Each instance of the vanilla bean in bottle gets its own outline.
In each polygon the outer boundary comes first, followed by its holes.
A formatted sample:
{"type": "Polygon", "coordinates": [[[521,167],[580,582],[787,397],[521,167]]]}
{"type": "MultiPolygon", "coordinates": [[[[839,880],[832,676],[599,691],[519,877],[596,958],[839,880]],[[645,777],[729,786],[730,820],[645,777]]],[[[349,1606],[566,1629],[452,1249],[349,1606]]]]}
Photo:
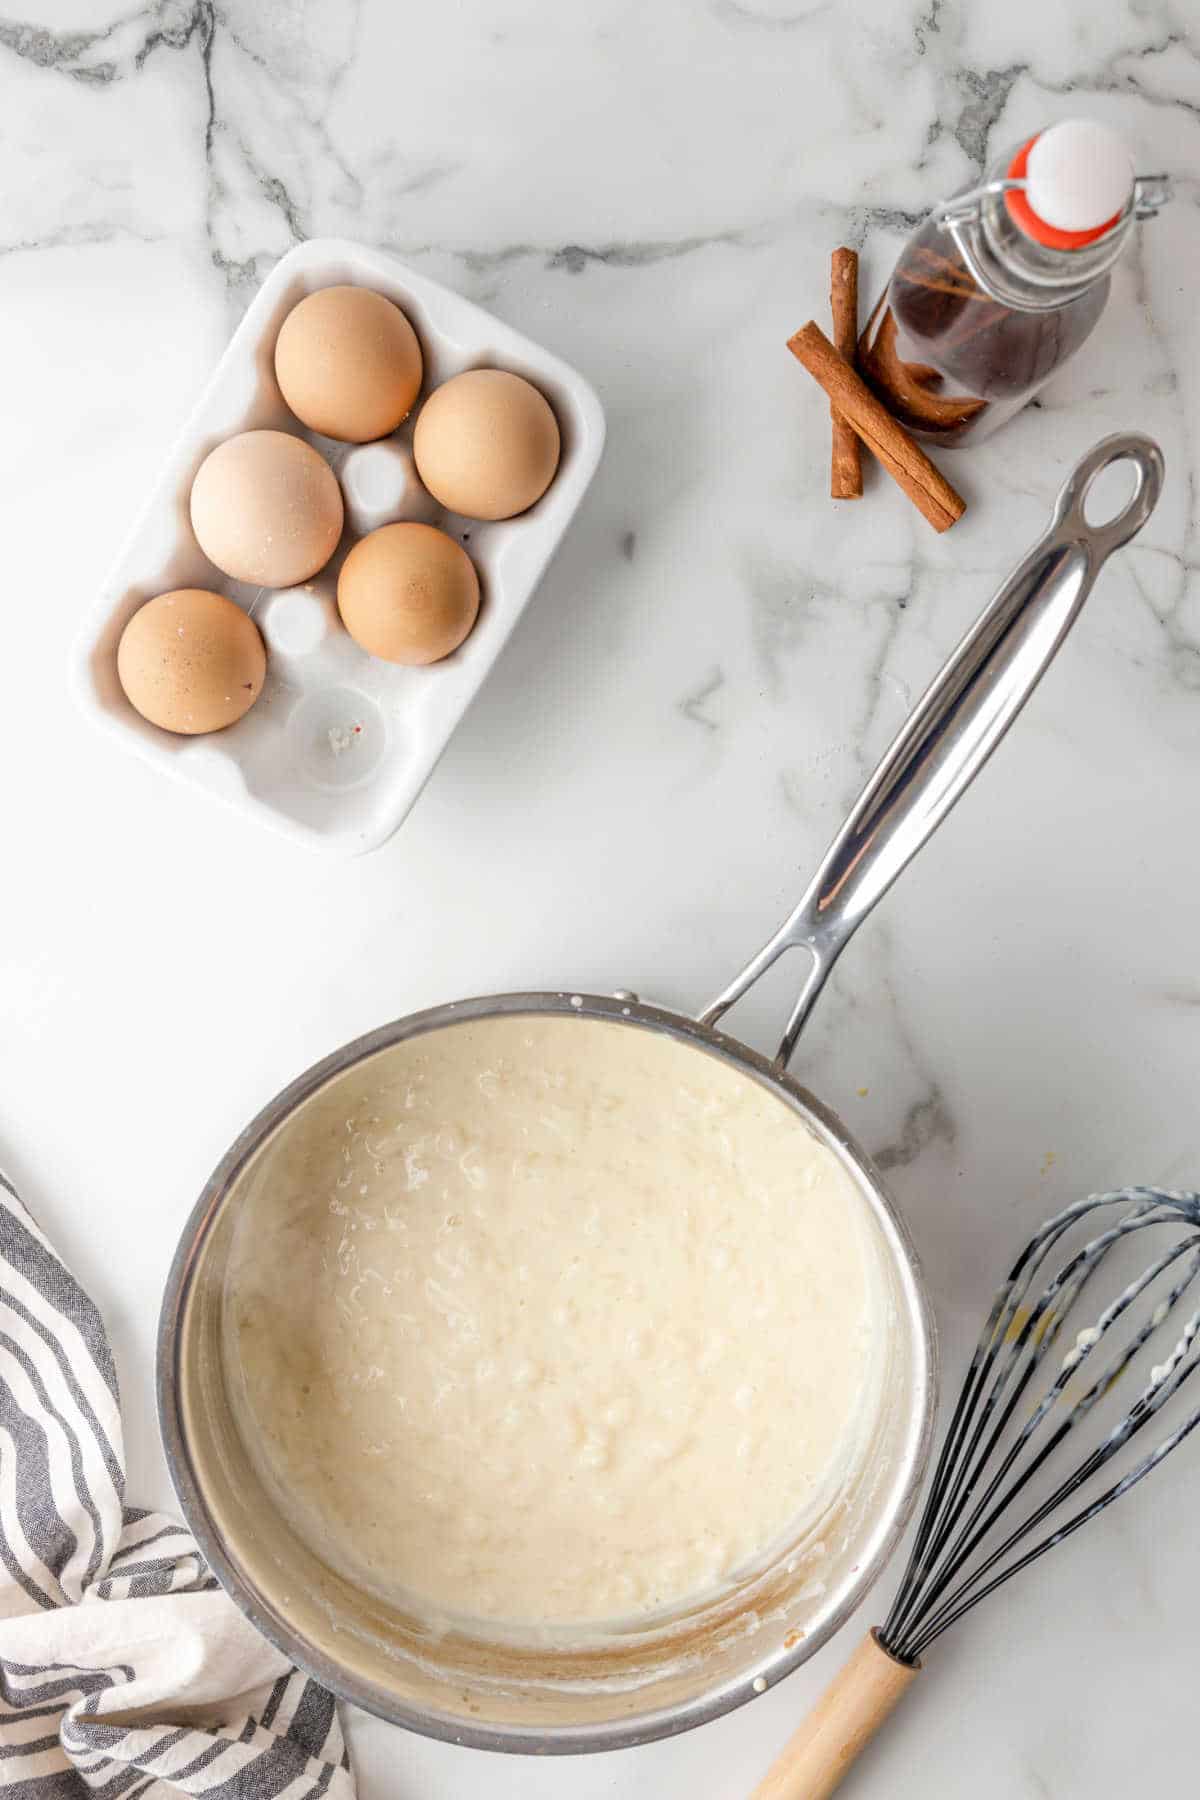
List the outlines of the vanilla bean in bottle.
{"type": "Polygon", "coordinates": [[[1136,178],[1128,148],[1116,133],[1094,121],[1068,120],[1052,126],[992,163],[982,183],[945,202],[910,238],[859,342],[860,370],[896,418],[916,435],[948,446],[981,439],[1019,411],[1090,335],[1107,302],[1111,269],[1139,219],[1151,216],[1170,195],[1165,177],[1136,178]]]}

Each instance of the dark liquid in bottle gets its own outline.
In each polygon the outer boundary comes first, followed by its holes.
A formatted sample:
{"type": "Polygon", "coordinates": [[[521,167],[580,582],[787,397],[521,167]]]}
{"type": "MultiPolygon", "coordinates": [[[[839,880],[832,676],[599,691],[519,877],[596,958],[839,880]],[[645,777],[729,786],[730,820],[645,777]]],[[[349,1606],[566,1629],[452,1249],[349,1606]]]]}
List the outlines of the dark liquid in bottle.
{"type": "Polygon", "coordinates": [[[951,234],[932,218],[910,240],[890,283],[867,324],[860,343],[859,362],[863,374],[895,417],[916,435],[952,445],[983,436],[1011,417],[1088,336],[1104,308],[1110,281],[1105,273],[1083,292],[1050,311],[1020,311],[996,301],[978,286],[951,234]]]}

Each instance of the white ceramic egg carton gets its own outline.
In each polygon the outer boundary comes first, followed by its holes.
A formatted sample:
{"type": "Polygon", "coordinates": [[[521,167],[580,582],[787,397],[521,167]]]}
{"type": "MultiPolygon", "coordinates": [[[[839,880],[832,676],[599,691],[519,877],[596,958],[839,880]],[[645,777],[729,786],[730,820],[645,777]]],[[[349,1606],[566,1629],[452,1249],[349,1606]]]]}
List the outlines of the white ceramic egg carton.
{"type": "Polygon", "coordinates": [[[251,304],[166,464],[75,645],[73,677],[80,704],[97,723],[167,773],[207,790],[293,839],[349,855],[377,848],[399,827],[514,628],[586,491],[603,450],[604,416],[595,392],[572,368],[459,295],[415,273],[386,253],[335,239],[296,246],[272,271],[251,304]],[[339,444],[301,428],[281,398],[273,373],[273,344],[287,312],[307,293],[339,282],[368,286],[399,303],[420,337],[426,370],[421,396],[464,368],[494,365],[528,377],[555,409],[562,440],[561,466],[545,496],[526,514],[499,523],[466,520],[439,510],[414,477],[409,447],[416,411],[394,437],[363,447],[339,444]],[[303,588],[281,595],[229,580],[204,557],[190,528],[187,496],[204,455],[229,435],[253,428],[287,428],[315,444],[340,474],[347,504],[347,529],[332,563],[303,588]],[[193,739],[170,734],[143,720],[128,703],[116,677],[116,647],[127,620],[149,597],[182,586],[214,588],[246,607],[260,627],[269,652],[267,678],[260,700],[239,723],[221,732],[193,739]],[[475,630],[452,656],[428,668],[404,668],[371,658],[343,631],[335,607],[337,570],[358,535],[397,517],[436,522],[464,545],[479,571],[483,601],[475,630]]]}

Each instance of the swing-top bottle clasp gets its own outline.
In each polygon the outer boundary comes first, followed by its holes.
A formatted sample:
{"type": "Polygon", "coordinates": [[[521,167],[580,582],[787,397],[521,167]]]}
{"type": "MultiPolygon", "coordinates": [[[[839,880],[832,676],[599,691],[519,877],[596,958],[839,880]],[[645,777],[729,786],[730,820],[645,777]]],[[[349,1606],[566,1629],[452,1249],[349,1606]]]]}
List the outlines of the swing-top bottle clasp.
{"type": "MultiPolygon", "coordinates": [[[[980,223],[984,202],[991,197],[999,197],[1010,191],[1026,191],[1028,184],[1024,177],[1004,177],[985,182],[950,199],[934,210],[933,217],[947,229],[980,223]]],[[[1137,220],[1153,218],[1172,198],[1172,183],[1169,175],[1163,173],[1135,177],[1128,209],[1137,220]]]]}
{"type": "Polygon", "coordinates": [[[1025,203],[1028,183],[1023,174],[997,176],[947,201],[931,214],[935,222],[949,234],[980,292],[1007,308],[1035,313],[1056,310],[1116,260],[1127,232],[1135,221],[1154,217],[1171,197],[1171,179],[1165,173],[1135,177],[1127,201],[1108,228],[1093,233],[1085,251],[1066,246],[1050,250],[1025,238],[1025,232],[1009,223],[1009,255],[1000,252],[988,223],[1006,206],[1013,208],[1016,195],[1028,218],[1031,210],[1025,203]],[[1029,253],[1014,264],[1012,258],[1022,240],[1028,243],[1029,253]],[[1033,260],[1035,273],[1019,265],[1033,260]]]}

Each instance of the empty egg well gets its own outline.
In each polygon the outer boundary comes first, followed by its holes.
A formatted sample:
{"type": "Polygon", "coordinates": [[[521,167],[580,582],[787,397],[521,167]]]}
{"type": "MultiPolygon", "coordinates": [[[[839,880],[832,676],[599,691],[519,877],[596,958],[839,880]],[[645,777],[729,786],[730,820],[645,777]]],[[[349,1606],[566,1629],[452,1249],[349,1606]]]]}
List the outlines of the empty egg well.
{"type": "Polygon", "coordinates": [[[315,691],[299,701],[289,721],[288,732],[300,767],[310,782],[323,789],[347,789],[370,777],[389,747],[387,727],[379,707],[363,693],[347,685],[315,691]]]}
{"type": "Polygon", "coordinates": [[[392,439],[357,447],[347,452],[338,469],[348,521],[354,532],[363,536],[384,524],[397,521],[429,522],[438,510],[436,504],[418,477],[411,452],[405,444],[392,439]]]}
{"type": "Polygon", "coordinates": [[[332,594],[318,587],[308,586],[266,592],[253,608],[253,615],[271,654],[282,659],[307,657],[317,650],[341,628],[332,594]]]}

